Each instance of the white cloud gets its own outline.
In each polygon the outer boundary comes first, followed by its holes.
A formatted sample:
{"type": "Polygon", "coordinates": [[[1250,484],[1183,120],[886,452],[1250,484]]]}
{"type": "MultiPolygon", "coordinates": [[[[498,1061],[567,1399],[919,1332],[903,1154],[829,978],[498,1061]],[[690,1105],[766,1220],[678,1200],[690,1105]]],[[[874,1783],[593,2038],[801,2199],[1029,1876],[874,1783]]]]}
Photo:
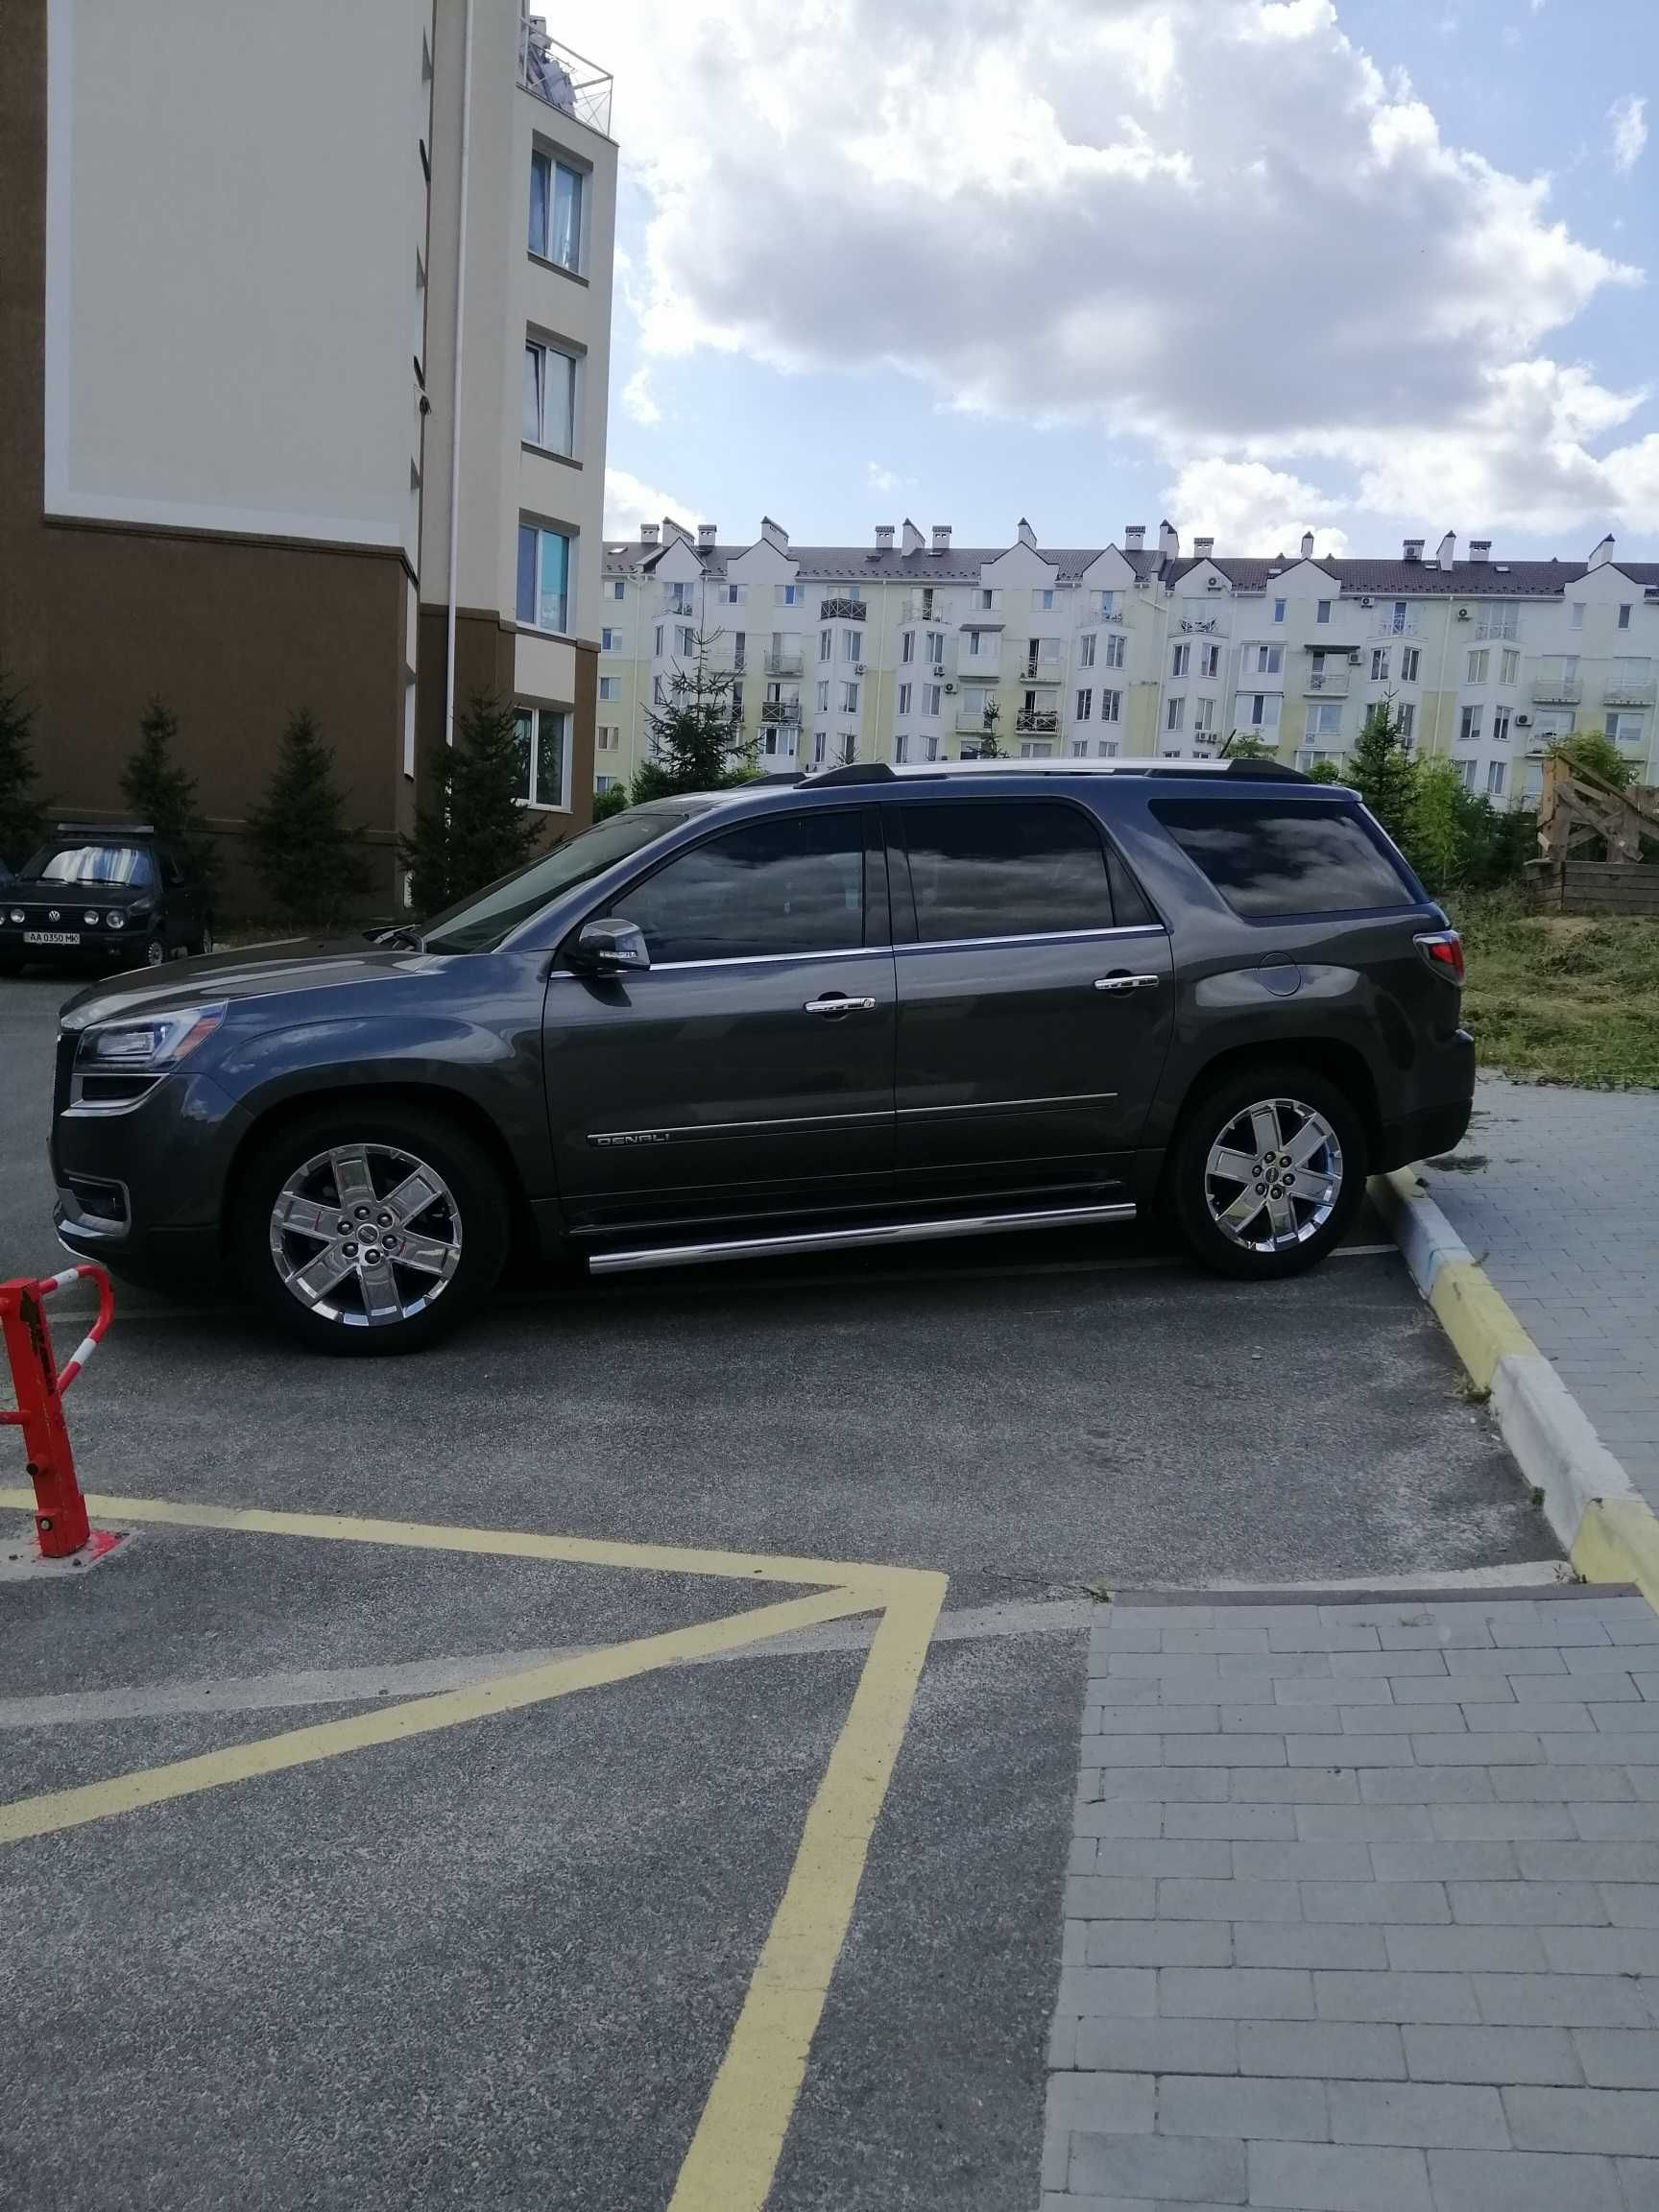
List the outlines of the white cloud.
{"type": "Polygon", "coordinates": [[[606,472],[604,532],[607,537],[628,537],[636,533],[641,521],[659,521],[669,515],[689,520],[696,512],[686,501],[648,484],[627,470],[608,465],[606,472]]]}
{"type": "Polygon", "coordinates": [[[642,366],[627,380],[622,393],[622,407],[631,420],[644,426],[653,426],[662,420],[662,412],[651,390],[649,369],[642,366]]]}
{"type": "Polygon", "coordinates": [[[1334,0],[966,0],[912,12],[884,0],[825,0],[781,12],[739,0],[638,0],[632,10],[570,0],[561,30],[615,69],[624,156],[653,209],[637,269],[641,345],[658,361],[710,348],[792,372],[874,372],[911,378],[946,407],[1148,441],[1181,484],[1194,468],[1260,465],[1278,484],[1225,473],[1190,479],[1208,499],[1229,495],[1251,530],[1322,518],[1309,471],[1315,463],[1327,513],[1385,495],[1391,511],[1442,513],[1455,483],[1466,530],[1517,512],[1527,457],[1544,456],[1549,510],[1589,522],[1612,505],[1659,528],[1638,443],[1606,452],[1606,436],[1636,405],[1572,363],[1557,338],[1599,293],[1641,282],[1641,274],[1574,235],[1551,205],[1549,179],[1517,177],[1443,139],[1436,117],[1402,72],[1386,76],[1343,33],[1334,0]]]}
{"type": "Polygon", "coordinates": [[[1214,536],[1224,552],[1269,555],[1279,551],[1295,552],[1306,530],[1313,530],[1319,554],[1339,558],[1347,550],[1347,534],[1329,519],[1342,508],[1310,484],[1260,463],[1210,459],[1187,465],[1164,494],[1170,514],[1178,517],[1184,542],[1198,535],[1214,536]]]}
{"type": "Polygon", "coordinates": [[[1647,144],[1646,96],[1626,93],[1615,100],[1608,110],[1611,140],[1611,156],[1615,169],[1621,173],[1631,171],[1647,144]]]}
{"type": "Polygon", "coordinates": [[[866,463],[866,483],[871,490],[879,493],[890,494],[914,488],[916,479],[900,474],[873,459],[866,463]]]}

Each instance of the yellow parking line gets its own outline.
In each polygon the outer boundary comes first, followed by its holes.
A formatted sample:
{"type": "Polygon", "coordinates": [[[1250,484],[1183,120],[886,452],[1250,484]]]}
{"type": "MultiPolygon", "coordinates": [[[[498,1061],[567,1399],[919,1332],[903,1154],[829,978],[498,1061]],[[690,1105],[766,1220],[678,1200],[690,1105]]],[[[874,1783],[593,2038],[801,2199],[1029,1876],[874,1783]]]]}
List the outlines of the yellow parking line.
{"type": "MultiPolygon", "coordinates": [[[[593,1539],[529,1531],[449,1525],[425,1525],[371,1518],[224,1507],[188,1502],[88,1494],[86,1505],[94,1519],[162,1524],[236,1533],[257,1533],[480,1554],[545,1559],[580,1565],[851,1588],[878,1593],[903,1587],[924,1571],[898,1566],[593,1539]]],[[[34,1512],[33,1492],[23,1489],[0,1489],[0,1508],[34,1512]]]]}
{"type": "Polygon", "coordinates": [[[750,1643],[868,1609],[868,1602],[858,1592],[828,1590],[560,1660],[468,1688],[404,1702],[336,1722],[322,1723],[92,1784],[0,1805],[0,1844],[18,1841],[174,1799],[488,1717],[750,1643]]]}

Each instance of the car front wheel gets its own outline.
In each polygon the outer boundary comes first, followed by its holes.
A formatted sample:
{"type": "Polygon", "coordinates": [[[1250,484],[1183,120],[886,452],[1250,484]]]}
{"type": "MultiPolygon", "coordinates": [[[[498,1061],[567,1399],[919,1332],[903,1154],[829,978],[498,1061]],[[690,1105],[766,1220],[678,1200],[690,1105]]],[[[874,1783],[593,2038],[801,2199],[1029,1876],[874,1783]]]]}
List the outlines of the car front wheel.
{"type": "Polygon", "coordinates": [[[262,1147],[240,1183],[233,1231],[238,1265],[251,1292],[275,1319],[312,1349],[348,1356],[372,1356],[418,1350],[467,1320],[490,1293],[500,1272],[508,1245],[508,1213],[501,1179],[486,1154],[469,1137],[439,1115],[366,1102],[362,1108],[333,1108],[290,1124],[262,1147]]]}
{"type": "Polygon", "coordinates": [[[1313,1265],[1333,1248],[1349,1227],[1362,1193],[1367,1170],[1364,1126],[1348,1096],[1335,1085],[1308,1068],[1283,1067],[1241,1071],[1206,1094],[1185,1118],[1171,1159],[1171,1192],[1178,1223],[1194,1256],[1214,1271],[1248,1279],[1280,1279],[1313,1265]]]}

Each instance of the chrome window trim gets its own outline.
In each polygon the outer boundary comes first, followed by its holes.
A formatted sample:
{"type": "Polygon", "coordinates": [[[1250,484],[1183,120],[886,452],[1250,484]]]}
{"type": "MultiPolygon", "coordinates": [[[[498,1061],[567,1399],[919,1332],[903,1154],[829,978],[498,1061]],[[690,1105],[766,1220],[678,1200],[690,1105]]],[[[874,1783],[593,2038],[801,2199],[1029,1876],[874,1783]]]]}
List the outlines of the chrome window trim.
{"type": "Polygon", "coordinates": [[[1153,936],[1166,938],[1168,933],[1161,924],[1115,926],[1096,929],[1068,930],[939,940],[926,940],[894,946],[896,953],[1041,943],[1094,942],[1102,939],[1153,936]]]}
{"type": "MultiPolygon", "coordinates": [[[[879,944],[848,949],[814,951],[797,951],[752,955],[713,956],[699,960],[653,962],[649,970],[635,971],[635,974],[668,973],[717,967],[771,965],[889,956],[894,949],[889,944],[879,944]]],[[[574,970],[555,970],[551,979],[593,980],[589,976],[574,970]]]]}
{"type": "MultiPolygon", "coordinates": [[[[650,970],[637,973],[674,973],[701,969],[843,960],[924,951],[1042,943],[1094,942],[1103,939],[1144,937],[1167,938],[1169,932],[1160,924],[1116,926],[1093,930],[1073,930],[874,945],[822,951],[797,951],[752,955],[717,956],[690,961],[654,962],[650,970]]],[[[554,970],[549,979],[590,981],[590,977],[574,970],[554,970]]]]}

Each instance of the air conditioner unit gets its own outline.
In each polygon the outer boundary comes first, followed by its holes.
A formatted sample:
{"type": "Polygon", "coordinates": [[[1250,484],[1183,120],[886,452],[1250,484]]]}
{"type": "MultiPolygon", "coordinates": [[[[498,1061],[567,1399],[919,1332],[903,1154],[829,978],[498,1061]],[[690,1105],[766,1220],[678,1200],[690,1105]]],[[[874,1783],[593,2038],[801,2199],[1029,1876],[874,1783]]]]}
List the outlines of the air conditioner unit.
{"type": "Polygon", "coordinates": [[[1211,591],[1219,591],[1226,589],[1225,580],[1213,576],[1207,580],[1207,589],[1211,591]]]}
{"type": "Polygon", "coordinates": [[[1359,598],[1358,605],[1363,609],[1371,609],[1374,605],[1374,601],[1372,597],[1367,596],[1359,598]]]}
{"type": "Polygon", "coordinates": [[[1472,618],[1471,610],[1462,608],[1457,611],[1456,619],[1461,622],[1469,622],[1472,618]]]}
{"type": "Polygon", "coordinates": [[[1525,714],[1517,714],[1514,719],[1516,728],[1529,728],[1531,724],[1531,716],[1525,714]]]}
{"type": "Polygon", "coordinates": [[[956,693],[957,685],[955,682],[946,682],[943,686],[944,692],[948,695],[956,693]]]}
{"type": "Polygon", "coordinates": [[[1350,652],[1348,658],[1349,665],[1357,667],[1361,664],[1361,655],[1359,651],[1356,650],[1350,652]]]}
{"type": "Polygon", "coordinates": [[[864,676],[867,672],[867,664],[860,662],[854,663],[854,675],[858,677],[864,676]]]}

